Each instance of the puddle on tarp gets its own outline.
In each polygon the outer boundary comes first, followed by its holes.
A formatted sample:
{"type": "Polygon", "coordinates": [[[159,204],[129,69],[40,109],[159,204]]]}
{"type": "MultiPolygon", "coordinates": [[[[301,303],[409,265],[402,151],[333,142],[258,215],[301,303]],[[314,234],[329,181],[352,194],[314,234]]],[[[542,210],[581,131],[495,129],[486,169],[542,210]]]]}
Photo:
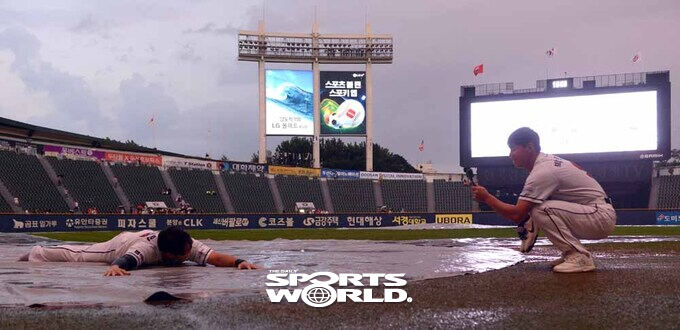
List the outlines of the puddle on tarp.
{"type": "MultiPolygon", "coordinates": [[[[24,234],[0,234],[0,306],[61,305],[93,306],[106,305],[123,305],[139,303],[154,293],[162,291],[192,299],[224,294],[239,295],[261,294],[265,287],[266,277],[270,270],[284,270],[305,273],[328,271],[339,273],[404,273],[409,281],[481,272],[507,267],[521,261],[545,261],[547,257],[539,255],[523,255],[518,252],[519,240],[508,238],[479,238],[395,241],[317,240],[227,241],[203,241],[217,251],[232,254],[255,263],[265,269],[252,271],[237,270],[233,268],[187,266],[168,268],[159,267],[134,270],[131,276],[117,277],[103,277],[108,265],[96,263],[32,263],[15,261],[33,245],[54,245],[62,242],[24,234]]],[[[583,242],[641,242],[679,240],[675,237],[618,236],[609,239],[583,242]]],[[[537,240],[537,247],[547,247],[551,243],[544,238],[537,240]]]]}
{"type": "Polygon", "coordinates": [[[264,291],[268,270],[285,270],[306,273],[325,271],[340,273],[404,273],[409,281],[479,272],[507,267],[523,260],[523,255],[512,249],[496,245],[491,241],[481,244],[448,240],[394,241],[324,240],[220,241],[202,240],[215,250],[235,255],[261,266],[263,270],[247,271],[230,268],[202,267],[188,265],[170,268],[157,267],[135,270],[131,276],[117,277],[103,277],[108,265],[97,263],[32,263],[15,261],[33,245],[53,245],[61,242],[23,234],[0,234],[0,306],[56,305],[67,304],[90,305],[96,304],[117,305],[141,302],[155,292],[162,291],[194,298],[207,297],[218,294],[251,294],[264,291]]]}

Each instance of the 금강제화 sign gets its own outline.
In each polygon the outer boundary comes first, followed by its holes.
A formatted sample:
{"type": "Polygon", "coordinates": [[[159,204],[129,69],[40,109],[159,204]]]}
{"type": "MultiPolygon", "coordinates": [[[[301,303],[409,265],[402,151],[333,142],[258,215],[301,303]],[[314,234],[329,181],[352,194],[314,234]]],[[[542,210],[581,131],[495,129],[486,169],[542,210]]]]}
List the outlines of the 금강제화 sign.
{"type": "Polygon", "coordinates": [[[320,71],[320,97],[321,129],[320,133],[323,135],[366,135],[366,113],[365,104],[366,100],[365,83],[365,72],[325,71],[320,71]]]}
{"type": "Polygon", "coordinates": [[[313,135],[314,126],[313,117],[313,75],[312,71],[306,70],[266,70],[266,135],[313,135]]]}

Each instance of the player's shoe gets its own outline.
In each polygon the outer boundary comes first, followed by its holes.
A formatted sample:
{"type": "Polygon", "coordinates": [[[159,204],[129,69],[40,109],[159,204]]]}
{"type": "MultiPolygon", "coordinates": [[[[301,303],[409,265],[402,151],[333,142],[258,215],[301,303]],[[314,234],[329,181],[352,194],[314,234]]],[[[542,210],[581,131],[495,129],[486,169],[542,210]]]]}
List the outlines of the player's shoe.
{"type": "Polygon", "coordinates": [[[570,273],[587,272],[595,270],[595,265],[592,258],[580,253],[572,253],[565,257],[565,261],[562,263],[553,267],[553,272],[566,273],[570,273]]]}
{"type": "Polygon", "coordinates": [[[520,252],[527,253],[531,251],[537,239],[538,231],[533,224],[533,222],[530,218],[519,224],[516,229],[519,237],[522,241],[521,243],[520,252]]]}
{"type": "Polygon", "coordinates": [[[550,262],[550,266],[553,267],[558,265],[564,262],[567,253],[565,252],[563,252],[560,258],[554,260],[550,262]]]}

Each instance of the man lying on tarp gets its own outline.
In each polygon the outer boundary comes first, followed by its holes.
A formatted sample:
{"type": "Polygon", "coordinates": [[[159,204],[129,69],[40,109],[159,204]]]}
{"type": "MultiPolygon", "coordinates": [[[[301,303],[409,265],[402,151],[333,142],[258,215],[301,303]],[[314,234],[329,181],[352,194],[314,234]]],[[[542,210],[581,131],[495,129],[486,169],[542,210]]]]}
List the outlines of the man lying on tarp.
{"type": "Polygon", "coordinates": [[[144,265],[157,265],[174,266],[179,265],[188,260],[202,266],[209,264],[219,267],[236,267],[240,269],[258,269],[258,267],[243,260],[227,254],[218,253],[204,244],[191,238],[181,227],[173,226],[158,232],[150,230],[145,230],[137,232],[123,232],[106,242],[89,245],[35,246],[19,261],[42,262],[104,262],[111,265],[104,275],[113,276],[130,275],[129,271],[144,265]]]}

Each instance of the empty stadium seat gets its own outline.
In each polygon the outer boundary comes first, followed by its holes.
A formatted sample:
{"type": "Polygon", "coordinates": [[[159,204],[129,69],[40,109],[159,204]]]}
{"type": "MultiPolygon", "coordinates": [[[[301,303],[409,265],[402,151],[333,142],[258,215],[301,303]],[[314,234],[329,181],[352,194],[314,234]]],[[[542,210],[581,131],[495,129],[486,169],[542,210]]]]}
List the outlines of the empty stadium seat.
{"type": "Polygon", "coordinates": [[[328,180],[328,185],[335,213],[351,212],[349,213],[368,212],[376,212],[377,208],[374,194],[373,183],[371,180],[328,180]]]}
{"type": "Polygon", "coordinates": [[[69,209],[66,203],[50,179],[36,156],[10,151],[1,150],[0,153],[0,177],[13,197],[18,197],[20,206],[25,210],[30,212],[39,211],[44,212],[49,211],[54,213],[59,212],[67,213],[69,209]]]}
{"type": "Polygon", "coordinates": [[[381,185],[382,195],[384,203],[388,208],[394,211],[419,212],[427,212],[427,201],[426,182],[423,180],[382,180],[381,185]]]}
{"type": "Polygon", "coordinates": [[[224,213],[225,209],[211,171],[195,169],[185,169],[169,168],[168,172],[175,186],[181,194],[182,198],[194,208],[197,212],[204,213],[224,213]]]}
{"type": "Polygon", "coordinates": [[[132,206],[143,204],[148,201],[163,201],[169,208],[174,206],[171,196],[162,194],[166,188],[159,169],[154,166],[128,164],[112,164],[110,167],[127,196],[132,206]]]}
{"type": "Polygon", "coordinates": [[[243,173],[230,173],[224,172],[222,176],[236,213],[273,213],[277,212],[267,177],[263,175],[257,176],[253,174],[243,173]]]}
{"type": "Polygon", "coordinates": [[[64,186],[69,192],[73,199],[78,202],[80,210],[84,212],[90,208],[96,208],[98,212],[102,212],[115,213],[121,203],[118,199],[111,185],[98,162],[94,161],[80,160],[61,159],[54,157],[46,157],[64,186]]]}
{"type": "Polygon", "coordinates": [[[471,192],[470,187],[466,186],[461,182],[454,182],[438,179],[433,181],[434,185],[435,212],[469,211],[473,210],[472,203],[471,192]]]}
{"type": "Polygon", "coordinates": [[[669,176],[660,176],[658,190],[659,188],[657,208],[680,208],[680,175],[671,175],[669,176]]]}
{"type": "Polygon", "coordinates": [[[277,175],[275,178],[281,197],[284,207],[284,212],[291,213],[295,211],[295,202],[313,202],[317,209],[325,209],[322,195],[320,182],[318,179],[301,176],[293,176],[277,175]]]}
{"type": "Polygon", "coordinates": [[[4,199],[5,198],[0,198],[0,213],[12,213],[13,211],[10,206],[4,199]]]}

